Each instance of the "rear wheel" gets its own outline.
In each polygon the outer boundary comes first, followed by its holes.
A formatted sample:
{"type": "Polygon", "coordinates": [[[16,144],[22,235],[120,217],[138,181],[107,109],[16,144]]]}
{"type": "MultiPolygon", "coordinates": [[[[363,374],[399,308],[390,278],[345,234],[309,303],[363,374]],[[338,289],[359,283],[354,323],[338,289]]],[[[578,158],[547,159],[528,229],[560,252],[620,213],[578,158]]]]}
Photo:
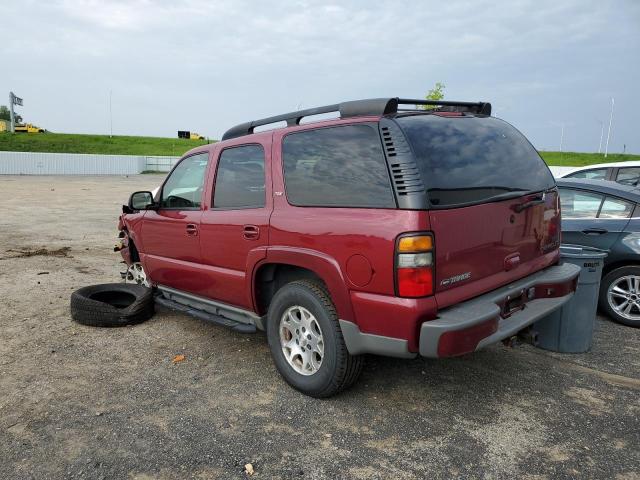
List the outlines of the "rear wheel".
{"type": "Polygon", "coordinates": [[[599,301],[600,307],[615,321],[629,326],[640,327],[640,267],[636,266],[629,266],[616,269],[610,272],[602,279],[600,288],[599,301]]]}
{"type": "Polygon", "coordinates": [[[279,372],[290,385],[307,395],[319,398],[332,396],[352,385],[357,379],[362,369],[363,356],[353,356],[348,353],[340,328],[336,311],[328,293],[321,283],[307,280],[290,282],[276,293],[269,307],[267,330],[269,344],[274,362],[279,372]]]}

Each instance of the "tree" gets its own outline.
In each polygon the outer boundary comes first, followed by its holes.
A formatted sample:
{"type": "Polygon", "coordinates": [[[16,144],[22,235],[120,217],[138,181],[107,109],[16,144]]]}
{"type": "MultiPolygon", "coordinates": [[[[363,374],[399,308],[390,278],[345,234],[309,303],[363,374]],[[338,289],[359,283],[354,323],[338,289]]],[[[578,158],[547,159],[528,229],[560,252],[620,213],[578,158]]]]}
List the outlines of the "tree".
{"type": "MultiPolygon", "coordinates": [[[[0,120],[3,120],[10,121],[10,111],[8,107],[4,105],[0,105],[0,120]]],[[[21,123],[22,123],[22,117],[14,112],[14,116],[15,122],[16,124],[21,123]]]]}
{"type": "MultiPolygon", "coordinates": [[[[444,99],[444,89],[446,88],[445,84],[440,82],[436,82],[434,88],[430,89],[424,98],[427,100],[431,100],[438,101],[444,99]]],[[[426,110],[431,110],[439,107],[433,105],[420,105],[419,108],[426,110]]]]}

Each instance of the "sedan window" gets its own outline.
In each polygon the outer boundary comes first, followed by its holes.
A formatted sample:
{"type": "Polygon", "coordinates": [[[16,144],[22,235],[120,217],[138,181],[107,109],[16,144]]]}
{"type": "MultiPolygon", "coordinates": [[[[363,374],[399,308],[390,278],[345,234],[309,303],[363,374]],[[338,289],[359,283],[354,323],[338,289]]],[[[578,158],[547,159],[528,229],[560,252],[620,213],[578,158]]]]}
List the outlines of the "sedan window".
{"type": "Polygon", "coordinates": [[[628,218],[630,217],[634,207],[634,204],[617,198],[607,197],[603,204],[598,218],[628,218]]]}
{"type": "Polygon", "coordinates": [[[603,195],[570,189],[561,188],[560,191],[562,216],[567,219],[571,218],[575,219],[580,218],[596,218],[604,197],[603,195]]]}
{"type": "Polygon", "coordinates": [[[568,175],[564,178],[576,178],[585,179],[602,180],[606,179],[607,169],[603,168],[604,169],[598,169],[582,170],[568,175]]]}
{"type": "Polygon", "coordinates": [[[616,180],[617,182],[622,184],[634,186],[638,185],[638,181],[640,180],[640,167],[628,167],[626,168],[620,168],[617,175],[616,180]]]}

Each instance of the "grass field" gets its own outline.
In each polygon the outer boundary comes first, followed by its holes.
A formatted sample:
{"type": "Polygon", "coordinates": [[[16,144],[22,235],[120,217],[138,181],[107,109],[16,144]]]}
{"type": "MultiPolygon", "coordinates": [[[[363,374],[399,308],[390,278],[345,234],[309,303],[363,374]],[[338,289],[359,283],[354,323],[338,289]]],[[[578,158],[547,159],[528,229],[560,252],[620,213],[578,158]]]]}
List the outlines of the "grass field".
{"type": "Polygon", "coordinates": [[[629,161],[640,161],[640,155],[620,154],[610,154],[604,159],[604,154],[592,153],[560,152],[553,152],[541,151],[540,153],[548,165],[555,166],[583,166],[601,163],[605,163],[629,161]]]}
{"type": "MultiPolygon", "coordinates": [[[[179,156],[192,148],[207,143],[206,141],[180,139],[176,138],[125,136],[116,136],[112,138],[102,135],[58,134],[51,133],[39,134],[18,134],[0,133],[0,151],[19,151],[65,153],[87,153],[102,154],[179,156]]],[[[616,162],[633,160],[640,161],[640,155],[632,155],[610,154],[605,160],[603,154],[566,152],[550,152],[542,151],[541,154],[547,163],[554,166],[581,166],[606,162],[616,162]]]]}
{"type": "Polygon", "coordinates": [[[172,138],[153,137],[123,136],[91,135],[46,133],[40,134],[20,134],[0,133],[0,151],[21,151],[59,153],[80,153],[121,155],[178,156],[193,148],[207,143],[207,140],[195,140],[172,138]]]}

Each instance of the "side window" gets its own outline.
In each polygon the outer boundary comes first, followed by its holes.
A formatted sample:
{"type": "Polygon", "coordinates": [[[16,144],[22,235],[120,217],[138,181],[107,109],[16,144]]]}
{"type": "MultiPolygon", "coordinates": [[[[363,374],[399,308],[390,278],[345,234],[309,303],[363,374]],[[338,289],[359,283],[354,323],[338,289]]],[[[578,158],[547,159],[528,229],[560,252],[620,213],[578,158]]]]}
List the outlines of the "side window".
{"type": "Polygon", "coordinates": [[[619,168],[616,179],[617,182],[622,184],[634,186],[638,185],[638,181],[640,180],[640,167],[628,167],[624,168],[619,168]]]}
{"type": "Polygon", "coordinates": [[[604,197],[598,194],[570,189],[560,188],[560,195],[562,217],[567,219],[596,218],[604,197]]]}
{"type": "Polygon", "coordinates": [[[598,216],[600,218],[629,218],[635,205],[632,203],[618,198],[606,197],[598,216]]]}
{"type": "Polygon", "coordinates": [[[606,180],[607,169],[606,168],[602,169],[595,169],[579,171],[568,175],[564,178],[578,178],[585,179],[602,180],[606,180]]]}
{"type": "Polygon", "coordinates": [[[161,208],[200,208],[205,175],[209,154],[203,153],[190,156],[182,160],[172,172],[163,186],[161,200],[161,208]]]}
{"type": "Polygon", "coordinates": [[[265,155],[262,146],[256,145],[246,145],[223,150],[219,160],[215,186],[213,208],[257,208],[265,206],[265,155]]]}
{"type": "Polygon", "coordinates": [[[283,158],[286,192],[289,203],[299,206],[317,206],[393,208],[395,204],[385,160],[378,131],[370,126],[362,124],[317,129],[287,135],[283,140],[283,158]]]}

